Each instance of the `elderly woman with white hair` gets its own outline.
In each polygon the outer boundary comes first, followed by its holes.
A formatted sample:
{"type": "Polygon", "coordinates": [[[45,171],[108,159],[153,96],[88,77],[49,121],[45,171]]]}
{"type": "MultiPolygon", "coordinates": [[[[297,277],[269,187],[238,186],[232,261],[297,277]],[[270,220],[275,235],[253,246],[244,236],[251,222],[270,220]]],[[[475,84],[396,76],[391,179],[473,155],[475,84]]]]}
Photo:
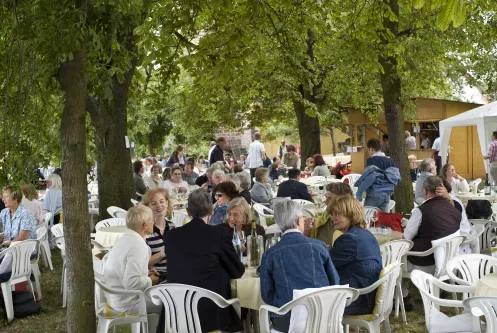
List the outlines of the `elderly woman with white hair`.
{"type": "MultiPolygon", "coordinates": [[[[296,202],[289,200],[283,200],[274,204],[274,218],[282,233],[281,241],[266,251],[263,255],[260,270],[261,296],[265,303],[279,308],[283,305],[292,300],[293,289],[317,288],[340,284],[340,279],[331,259],[326,244],[321,241],[304,236],[303,232],[308,228],[301,206],[296,202]]],[[[274,329],[283,332],[288,332],[290,321],[290,312],[286,316],[271,317],[274,329]]]]}
{"type": "Polygon", "coordinates": [[[421,205],[425,201],[423,189],[423,184],[426,179],[431,176],[436,176],[436,167],[435,160],[431,158],[425,158],[419,165],[420,175],[416,182],[415,195],[415,200],[416,204],[421,205]]]}
{"type": "Polygon", "coordinates": [[[239,189],[239,195],[246,200],[249,205],[251,205],[251,194],[249,190],[250,188],[251,183],[250,174],[247,172],[241,171],[243,172],[240,172],[235,174],[235,178],[237,178],[240,184],[239,189]]]}
{"type": "Polygon", "coordinates": [[[273,198],[273,196],[270,185],[268,184],[269,180],[269,169],[261,167],[256,170],[255,175],[255,182],[250,192],[252,200],[258,203],[265,204],[269,204],[269,200],[273,198]]]}
{"type": "MultiPolygon", "coordinates": [[[[152,234],[154,225],[154,217],[151,209],[144,205],[139,205],[129,209],[126,218],[126,227],[128,228],[124,234],[116,243],[105,257],[104,278],[107,286],[117,289],[130,290],[144,290],[159,282],[159,273],[155,270],[148,270],[148,263],[151,255],[151,251],[145,240],[146,236],[152,234]]],[[[107,301],[112,310],[122,313],[132,314],[139,312],[139,298],[135,295],[124,295],[106,294],[107,301]]],[[[147,299],[147,312],[151,313],[160,313],[161,307],[154,304],[151,300],[147,299]]]]}
{"type": "Polygon", "coordinates": [[[47,191],[43,203],[43,210],[51,213],[52,217],[50,221],[50,226],[54,225],[59,223],[60,219],[60,213],[62,210],[62,184],[61,177],[56,174],[52,174],[48,176],[47,183],[47,191]]]}

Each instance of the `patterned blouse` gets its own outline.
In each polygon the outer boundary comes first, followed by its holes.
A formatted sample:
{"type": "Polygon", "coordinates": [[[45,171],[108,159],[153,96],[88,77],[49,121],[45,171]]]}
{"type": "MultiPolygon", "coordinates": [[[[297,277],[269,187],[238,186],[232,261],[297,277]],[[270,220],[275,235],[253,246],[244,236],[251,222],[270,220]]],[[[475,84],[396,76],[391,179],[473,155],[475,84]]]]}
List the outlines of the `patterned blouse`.
{"type": "Polygon", "coordinates": [[[19,206],[11,220],[10,213],[10,209],[8,208],[3,209],[0,213],[0,224],[2,225],[4,234],[4,241],[10,241],[14,239],[18,238],[19,234],[21,230],[29,231],[28,239],[36,239],[36,223],[34,217],[30,214],[28,210],[22,206],[19,206]]]}
{"type": "MultiPolygon", "coordinates": [[[[146,243],[150,247],[152,256],[153,255],[161,251],[164,247],[164,242],[167,232],[175,227],[174,223],[166,220],[165,229],[162,236],[159,229],[154,225],[153,229],[153,233],[145,239],[146,243]]],[[[167,275],[167,258],[163,258],[158,262],[150,268],[154,268],[161,274],[161,278],[165,278],[166,273],[167,275]]]]}

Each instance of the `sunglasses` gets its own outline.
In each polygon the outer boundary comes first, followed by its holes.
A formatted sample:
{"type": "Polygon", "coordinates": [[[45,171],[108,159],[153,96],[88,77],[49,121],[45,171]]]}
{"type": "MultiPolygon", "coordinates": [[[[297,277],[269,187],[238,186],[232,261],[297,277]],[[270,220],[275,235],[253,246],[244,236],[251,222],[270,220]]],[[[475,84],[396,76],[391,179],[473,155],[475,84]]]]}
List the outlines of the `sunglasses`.
{"type": "Polygon", "coordinates": [[[225,195],[221,193],[216,193],[215,196],[217,198],[223,197],[225,195]]]}

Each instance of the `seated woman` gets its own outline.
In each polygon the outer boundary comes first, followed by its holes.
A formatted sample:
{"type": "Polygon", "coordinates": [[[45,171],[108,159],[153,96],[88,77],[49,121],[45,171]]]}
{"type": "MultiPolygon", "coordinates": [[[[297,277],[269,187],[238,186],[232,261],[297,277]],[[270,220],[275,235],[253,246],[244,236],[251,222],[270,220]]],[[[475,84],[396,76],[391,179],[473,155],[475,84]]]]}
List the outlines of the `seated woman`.
{"type": "Polygon", "coordinates": [[[297,154],[295,146],[291,145],[287,145],[287,151],[282,157],[282,164],[290,168],[300,168],[300,156],[297,154]]]}
{"type": "Polygon", "coordinates": [[[147,181],[146,185],[148,186],[148,189],[155,189],[159,188],[162,180],[161,173],[161,165],[159,164],[154,164],[151,169],[151,176],[147,178],[146,183],[147,181]]]}
{"type": "MultiPolygon", "coordinates": [[[[3,190],[2,199],[6,207],[0,213],[0,223],[3,228],[3,236],[0,236],[0,240],[3,247],[9,247],[12,242],[17,242],[29,239],[36,239],[36,223],[34,218],[27,209],[20,205],[23,196],[19,188],[12,185],[8,185],[3,190]]],[[[0,283],[10,279],[12,267],[12,257],[7,255],[0,259],[0,283]]]]}
{"type": "Polygon", "coordinates": [[[27,209],[31,214],[35,218],[36,226],[40,226],[44,224],[44,216],[43,212],[42,205],[38,199],[38,193],[35,188],[32,184],[24,184],[20,187],[23,197],[21,203],[21,205],[27,209]]]}
{"type": "MultiPolygon", "coordinates": [[[[233,235],[234,230],[234,226],[236,225],[239,233],[241,236],[242,230],[247,238],[251,234],[252,230],[252,223],[251,208],[249,204],[243,198],[239,197],[233,199],[229,204],[227,210],[227,222],[218,226],[229,229],[230,235],[233,235]]],[[[257,235],[262,235],[264,240],[265,234],[265,229],[260,225],[256,225],[256,231],[257,235]]],[[[245,257],[246,253],[246,246],[242,244],[242,249],[245,257]]]]}
{"type": "Polygon", "coordinates": [[[183,168],[186,162],[186,158],[187,158],[186,154],[184,154],[184,149],[182,145],[178,145],[173,153],[170,157],[166,164],[166,167],[172,167],[176,164],[180,164],[178,165],[181,166],[181,170],[183,168]]]}
{"type": "Polygon", "coordinates": [[[239,194],[234,183],[230,181],[226,182],[222,182],[215,186],[213,190],[214,195],[216,202],[214,205],[214,210],[207,224],[213,226],[221,224],[225,222],[226,215],[228,206],[231,200],[237,197],[239,194]]]}
{"type": "MultiPolygon", "coordinates": [[[[159,281],[159,274],[154,270],[149,271],[148,267],[148,263],[150,256],[150,250],[145,241],[145,236],[152,233],[154,225],[152,212],[149,207],[142,205],[132,207],[128,210],[126,218],[126,227],[128,228],[125,233],[105,256],[106,260],[103,274],[107,285],[112,288],[130,290],[144,290],[155,284],[159,281]]],[[[139,301],[138,296],[105,294],[109,305],[115,311],[130,314],[139,312],[139,301]]],[[[156,306],[151,300],[147,299],[147,312],[160,313],[161,306],[156,306]]]]}
{"type": "Polygon", "coordinates": [[[273,198],[273,196],[270,185],[268,184],[269,178],[269,169],[261,167],[256,169],[255,176],[255,182],[250,192],[252,200],[258,203],[265,204],[269,204],[269,200],[273,198]]]}
{"type": "MultiPolygon", "coordinates": [[[[341,284],[349,284],[350,287],[358,289],[369,286],[378,280],[382,267],[382,260],[378,242],[374,236],[369,231],[365,229],[365,218],[363,208],[359,201],[351,196],[342,196],[332,200],[328,206],[327,213],[334,218],[334,228],[343,232],[344,234],[337,238],[333,246],[330,251],[330,255],[340,277],[341,284]]],[[[370,314],[374,309],[376,292],[372,292],[365,295],[361,295],[358,299],[345,308],[345,314],[353,314],[357,315],[370,314]]]]}
{"type": "MultiPolygon", "coordinates": [[[[314,223],[314,227],[305,235],[322,241],[329,246],[332,247],[333,239],[333,235],[335,230],[333,221],[334,217],[325,214],[322,216],[318,217],[314,223]]],[[[350,185],[344,183],[338,182],[334,182],[330,183],[326,186],[325,202],[327,207],[333,199],[338,197],[347,196],[354,196],[350,185]]]]}
{"type": "Polygon", "coordinates": [[[53,173],[48,176],[47,183],[47,190],[43,204],[43,210],[52,213],[52,217],[49,223],[49,227],[59,223],[60,219],[60,213],[62,210],[62,182],[60,176],[53,173]]]}
{"type": "Polygon", "coordinates": [[[251,195],[249,190],[251,185],[250,174],[247,172],[241,171],[243,172],[236,173],[235,175],[238,180],[240,185],[239,188],[239,195],[245,199],[250,206],[251,204],[251,195]]]}
{"type": "Polygon", "coordinates": [[[172,215],[173,211],[172,203],[169,199],[168,193],[166,189],[161,188],[147,191],[142,200],[142,204],[149,207],[152,211],[153,215],[154,224],[152,233],[146,237],[145,241],[151,250],[151,256],[148,263],[149,268],[156,269],[160,276],[160,281],[167,281],[167,261],[165,256],[164,241],[166,234],[175,227],[174,223],[168,220],[167,217],[172,215]]]}
{"type": "Polygon", "coordinates": [[[315,165],[313,170],[311,176],[321,176],[328,177],[330,176],[330,172],[328,167],[325,162],[322,155],[316,153],[313,157],[314,161],[314,165],[315,165]]]}
{"type": "Polygon", "coordinates": [[[445,164],[440,171],[440,177],[448,181],[451,185],[453,194],[456,194],[460,192],[465,192],[465,193],[469,192],[469,185],[465,179],[456,173],[455,167],[451,164],[445,164]]]}
{"type": "Polygon", "coordinates": [[[308,157],[306,161],[306,166],[303,172],[303,177],[310,177],[314,169],[315,163],[314,159],[312,157],[308,157]]]}
{"type": "Polygon", "coordinates": [[[182,171],[181,167],[177,166],[176,166],[171,169],[172,177],[170,180],[166,180],[162,182],[162,187],[167,189],[170,197],[173,197],[177,192],[182,193],[187,193],[188,191],[188,183],[182,179],[182,171]]]}
{"type": "Polygon", "coordinates": [[[417,178],[417,175],[419,171],[416,163],[417,157],[414,155],[410,155],[408,156],[410,172],[410,177],[412,182],[416,182],[417,178]]]}
{"type": "MultiPolygon", "coordinates": [[[[302,234],[306,228],[301,206],[296,202],[289,200],[283,200],[275,203],[274,208],[274,217],[276,224],[280,227],[282,234],[281,240],[263,254],[260,269],[261,296],[266,304],[279,307],[292,300],[293,289],[318,288],[339,284],[340,280],[325,244],[320,241],[306,237],[302,234]]],[[[290,311],[286,316],[272,316],[271,320],[275,329],[281,332],[288,332],[290,321],[290,311]]]]}

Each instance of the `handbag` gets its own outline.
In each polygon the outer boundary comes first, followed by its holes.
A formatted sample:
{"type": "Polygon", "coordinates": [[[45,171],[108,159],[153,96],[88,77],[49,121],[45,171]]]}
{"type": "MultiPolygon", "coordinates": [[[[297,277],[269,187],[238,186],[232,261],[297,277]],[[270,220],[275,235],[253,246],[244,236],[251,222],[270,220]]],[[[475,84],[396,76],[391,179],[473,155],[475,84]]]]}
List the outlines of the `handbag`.
{"type": "Polygon", "coordinates": [[[402,232],[403,232],[402,225],[402,220],[403,214],[401,213],[396,213],[378,212],[378,221],[376,222],[377,226],[383,227],[388,227],[395,231],[402,232]]]}

